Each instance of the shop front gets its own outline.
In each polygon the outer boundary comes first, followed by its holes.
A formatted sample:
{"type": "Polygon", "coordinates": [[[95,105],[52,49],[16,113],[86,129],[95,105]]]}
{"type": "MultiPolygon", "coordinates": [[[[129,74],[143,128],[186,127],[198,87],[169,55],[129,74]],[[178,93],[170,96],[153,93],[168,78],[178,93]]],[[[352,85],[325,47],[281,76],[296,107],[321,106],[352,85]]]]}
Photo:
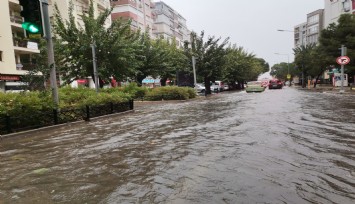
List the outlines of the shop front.
{"type": "Polygon", "coordinates": [[[19,75],[14,75],[0,74],[0,92],[13,91],[18,91],[23,90],[23,88],[24,84],[20,81],[21,79],[19,75]]]}

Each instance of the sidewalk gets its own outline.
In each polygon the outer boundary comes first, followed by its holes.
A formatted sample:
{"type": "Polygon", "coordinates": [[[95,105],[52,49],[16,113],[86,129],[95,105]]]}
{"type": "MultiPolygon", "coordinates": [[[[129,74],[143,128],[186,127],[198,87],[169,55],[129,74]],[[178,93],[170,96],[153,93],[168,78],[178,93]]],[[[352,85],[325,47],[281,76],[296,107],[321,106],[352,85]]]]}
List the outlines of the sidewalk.
{"type": "MultiPolygon", "coordinates": [[[[305,90],[319,92],[326,92],[341,93],[341,87],[336,87],[325,85],[317,85],[315,89],[313,86],[309,87],[302,88],[301,86],[293,86],[296,88],[301,90],[305,90]]],[[[355,87],[344,87],[344,92],[342,93],[351,94],[355,94],[355,87]]]]}

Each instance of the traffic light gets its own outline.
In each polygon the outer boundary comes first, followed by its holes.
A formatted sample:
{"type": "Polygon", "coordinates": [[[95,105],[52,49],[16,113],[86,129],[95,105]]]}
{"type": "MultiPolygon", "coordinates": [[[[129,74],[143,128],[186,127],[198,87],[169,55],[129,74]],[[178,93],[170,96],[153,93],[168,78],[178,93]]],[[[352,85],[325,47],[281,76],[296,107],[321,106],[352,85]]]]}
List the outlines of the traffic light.
{"type": "Polygon", "coordinates": [[[27,31],[29,35],[33,34],[37,35],[41,35],[43,34],[42,21],[41,9],[40,4],[41,4],[40,0],[19,0],[20,4],[22,7],[21,15],[24,19],[24,21],[22,24],[22,28],[23,28],[27,31]]]}

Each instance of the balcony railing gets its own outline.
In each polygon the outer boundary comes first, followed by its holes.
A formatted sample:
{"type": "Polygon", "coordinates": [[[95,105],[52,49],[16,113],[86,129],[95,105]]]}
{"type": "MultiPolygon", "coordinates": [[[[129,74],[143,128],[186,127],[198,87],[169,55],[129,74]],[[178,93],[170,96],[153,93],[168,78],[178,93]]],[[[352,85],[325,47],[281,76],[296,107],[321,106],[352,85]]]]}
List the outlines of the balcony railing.
{"type": "Polygon", "coordinates": [[[19,47],[31,49],[38,50],[38,43],[29,41],[25,39],[18,39],[14,38],[13,41],[13,45],[17,47],[19,47]]]}
{"type": "Polygon", "coordinates": [[[12,23],[22,24],[23,22],[23,20],[21,16],[17,16],[13,15],[9,17],[11,18],[10,19],[12,23]]]}

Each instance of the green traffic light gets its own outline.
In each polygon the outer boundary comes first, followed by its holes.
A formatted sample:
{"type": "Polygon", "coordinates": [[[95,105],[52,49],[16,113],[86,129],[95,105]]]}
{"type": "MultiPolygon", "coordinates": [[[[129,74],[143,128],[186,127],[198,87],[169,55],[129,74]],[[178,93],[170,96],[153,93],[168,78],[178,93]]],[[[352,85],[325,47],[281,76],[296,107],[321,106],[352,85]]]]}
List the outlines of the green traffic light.
{"type": "Polygon", "coordinates": [[[24,22],[23,24],[22,22],[22,28],[23,28],[31,33],[38,33],[39,31],[40,30],[38,25],[28,22],[24,22]]]}

